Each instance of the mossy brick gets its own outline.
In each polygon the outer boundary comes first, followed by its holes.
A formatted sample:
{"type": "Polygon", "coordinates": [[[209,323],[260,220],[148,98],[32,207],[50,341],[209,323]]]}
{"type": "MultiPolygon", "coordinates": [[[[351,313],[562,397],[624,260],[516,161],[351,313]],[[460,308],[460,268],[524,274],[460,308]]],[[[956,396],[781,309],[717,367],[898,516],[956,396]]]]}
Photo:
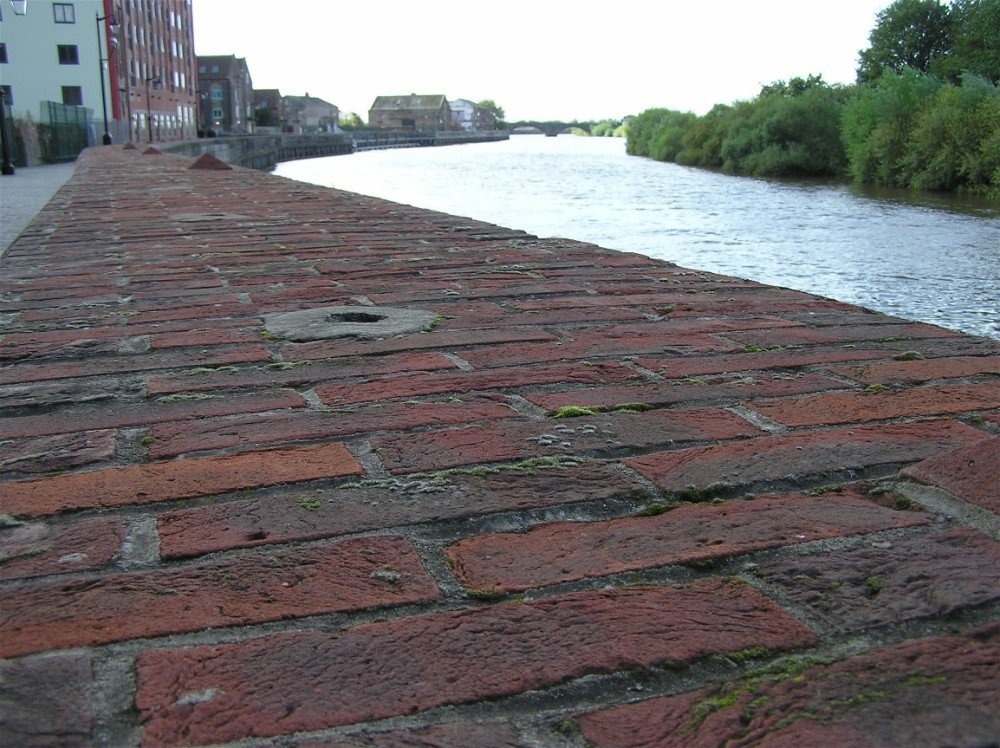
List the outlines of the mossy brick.
{"type": "Polygon", "coordinates": [[[264,393],[230,394],[224,396],[197,396],[190,398],[180,396],[163,400],[148,400],[141,403],[110,402],[69,411],[57,410],[41,415],[6,417],[0,425],[0,438],[25,438],[56,434],[66,434],[86,430],[138,427],[158,423],[291,409],[302,408],[307,404],[300,395],[289,390],[279,391],[264,393]]]}
{"type": "Polygon", "coordinates": [[[902,478],[937,487],[1000,515],[1000,491],[997,474],[1000,463],[1000,437],[994,436],[928,458],[901,471],[902,478]]]}
{"type": "Polygon", "coordinates": [[[333,406],[361,402],[370,402],[404,397],[513,388],[554,384],[565,385],[598,384],[610,381],[621,382],[640,376],[633,370],[617,362],[600,362],[588,365],[580,363],[442,374],[412,375],[351,384],[341,384],[316,387],[316,393],[325,404],[333,406]]]}
{"type": "Polygon", "coordinates": [[[766,403],[758,402],[747,405],[768,418],[790,427],[830,425],[926,416],[955,414],[1000,408],[1000,386],[995,382],[957,385],[930,385],[895,391],[880,390],[868,392],[834,393],[806,396],[793,400],[766,403]]]}
{"type": "Polygon", "coordinates": [[[262,345],[235,347],[215,347],[209,350],[193,351],[176,350],[164,351],[152,351],[142,355],[115,355],[96,357],[87,356],[71,361],[54,360],[41,364],[19,364],[15,366],[0,368],[0,384],[15,384],[58,379],[153,371],[199,366],[222,366],[249,363],[266,363],[271,361],[271,356],[262,345]]]}
{"type": "Polygon", "coordinates": [[[769,330],[750,330],[730,333],[726,336],[741,346],[753,345],[761,347],[780,346],[850,344],[866,342],[870,344],[903,339],[907,340],[944,337],[960,337],[959,333],[930,325],[918,323],[891,325],[879,323],[874,319],[871,325],[841,325],[788,327],[769,330]]]}
{"type": "Polygon", "coordinates": [[[216,418],[192,419],[156,425],[151,430],[153,440],[149,447],[149,454],[156,459],[207,450],[242,448],[285,442],[349,437],[383,431],[394,431],[455,424],[463,424],[523,417],[514,410],[490,398],[471,395],[440,402],[394,402],[369,404],[346,410],[300,412],[296,411],[262,413],[216,418]]]}
{"type": "Polygon", "coordinates": [[[182,738],[193,744],[232,742],[249,736],[264,737],[411,714],[439,706],[499,698],[542,688],[584,676],[681,662],[753,646],[776,650],[810,646],[815,640],[808,630],[759,593],[743,585],[714,581],[680,588],[638,586],[420,616],[357,626],[339,633],[301,632],[273,636],[236,644],[141,652],[136,661],[138,706],[146,745],[168,745],[182,738]]]}
{"type": "Polygon", "coordinates": [[[0,661],[0,736],[4,745],[13,748],[17,746],[88,746],[92,744],[91,733],[94,722],[92,703],[93,685],[93,668],[90,655],[86,653],[74,653],[56,656],[0,661]]]}
{"type": "Polygon", "coordinates": [[[792,658],[760,669],[746,678],[676,696],[648,700],[585,714],[577,720],[584,738],[597,748],[621,748],[638,745],[668,745],[680,748],[731,744],[843,746],[866,748],[891,745],[927,747],[992,745],[1000,731],[1000,712],[997,708],[997,666],[1000,650],[995,627],[965,636],[943,636],[907,641],[894,646],[874,649],[844,660],[816,664],[792,658]]]}
{"type": "Polygon", "coordinates": [[[549,411],[570,405],[608,407],[627,402],[639,402],[659,407],[700,402],[723,401],[733,402],[749,398],[782,397],[846,388],[844,383],[825,376],[806,374],[798,377],[761,376],[748,378],[740,377],[691,383],[679,382],[658,383],[645,382],[626,385],[608,385],[564,392],[525,395],[526,399],[549,411]]]}
{"type": "Polygon", "coordinates": [[[253,388],[265,388],[277,386],[298,387],[306,383],[336,381],[351,378],[456,369],[456,365],[441,353],[426,353],[389,355],[375,358],[351,358],[329,361],[268,362],[255,366],[234,367],[230,366],[193,366],[180,373],[160,374],[146,378],[147,391],[152,397],[183,392],[201,392],[224,389],[253,388]]]}
{"type": "Polygon", "coordinates": [[[296,748],[530,748],[537,743],[521,738],[513,725],[498,721],[477,722],[457,721],[412,728],[377,732],[365,731],[353,736],[334,738],[301,739],[296,742],[296,748]]]}
{"type": "Polygon", "coordinates": [[[379,340],[359,341],[349,339],[301,343],[283,343],[280,348],[283,360],[290,361],[369,355],[373,356],[412,351],[443,349],[450,351],[470,346],[483,346],[492,347],[510,343],[533,342],[545,341],[550,347],[557,339],[551,332],[532,328],[438,331],[379,340]]]}
{"type": "Polygon", "coordinates": [[[381,536],[301,548],[263,551],[167,569],[23,584],[6,592],[0,632],[0,653],[9,656],[173,634],[331,613],[437,600],[441,595],[409,542],[399,537],[381,536]],[[392,569],[392,579],[380,577],[378,571],[392,569]]]}
{"type": "Polygon", "coordinates": [[[601,456],[616,455],[638,448],[650,448],[682,442],[698,442],[751,436],[761,432],[747,421],[723,409],[704,408],[678,411],[662,410],[643,412],[610,412],[575,418],[551,419],[544,421],[515,421],[401,435],[383,435],[372,438],[372,446],[392,473],[410,473],[502,461],[526,459],[541,456],[601,456]]]}
{"type": "Polygon", "coordinates": [[[1000,600],[1000,544],[972,530],[957,528],[924,535],[917,535],[840,550],[830,550],[818,555],[800,556],[762,565],[757,572],[761,579],[780,592],[784,600],[804,611],[827,630],[838,633],[855,632],[879,626],[894,625],[920,619],[952,615],[958,612],[1000,600]]]}
{"type": "Polygon", "coordinates": [[[790,433],[734,442],[656,453],[629,459],[625,463],[666,490],[680,492],[691,486],[701,488],[721,483],[736,487],[776,481],[798,481],[804,477],[848,473],[856,475],[875,472],[880,473],[982,439],[982,432],[952,420],[933,420],[914,423],[876,425],[790,433]]]}
{"type": "Polygon", "coordinates": [[[378,482],[374,485],[304,491],[289,489],[265,497],[162,513],[158,519],[161,555],[165,558],[187,557],[240,547],[316,539],[381,528],[480,516],[498,512],[520,511],[580,502],[635,500],[645,495],[645,488],[612,466],[594,462],[581,464],[498,466],[493,472],[438,474],[406,481],[395,480],[378,482]]]}
{"type": "Polygon", "coordinates": [[[715,505],[683,505],[656,516],[588,522],[560,522],[537,526],[525,533],[500,533],[477,536],[450,546],[446,551],[457,576],[466,588],[488,588],[503,593],[674,564],[705,562],[771,548],[921,524],[929,521],[923,515],[883,508],[853,491],[812,497],[796,494],[758,497],[752,500],[733,500],[715,505]]]}
{"type": "Polygon", "coordinates": [[[0,525],[0,579],[14,579],[101,569],[109,565],[119,557],[125,537],[125,524],[121,518],[94,518],[66,524],[55,524],[47,522],[5,523],[0,525]]]}
{"type": "Polygon", "coordinates": [[[901,360],[866,364],[854,366],[831,367],[829,371],[840,376],[853,379],[865,384],[919,384],[927,381],[979,376],[1000,375],[1000,356],[957,356],[946,358],[925,358],[918,350],[894,355],[901,360]]]}
{"type": "Polygon", "coordinates": [[[306,446],[244,452],[227,455],[179,460],[100,470],[4,484],[0,493],[0,513],[23,517],[36,517],[77,510],[148,504],[324,478],[339,478],[362,475],[362,468],[341,443],[306,446]]]}

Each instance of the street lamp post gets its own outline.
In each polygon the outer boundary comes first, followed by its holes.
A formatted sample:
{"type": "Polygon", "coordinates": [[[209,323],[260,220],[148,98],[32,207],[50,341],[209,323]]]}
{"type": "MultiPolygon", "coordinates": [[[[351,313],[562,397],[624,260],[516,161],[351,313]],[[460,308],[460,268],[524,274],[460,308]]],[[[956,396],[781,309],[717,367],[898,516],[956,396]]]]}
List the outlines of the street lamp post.
{"type": "Polygon", "coordinates": [[[149,84],[153,81],[154,89],[158,89],[163,85],[158,77],[147,77],[145,80],[146,95],[147,111],[147,123],[149,143],[153,143],[153,136],[151,115],[150,94],[150,89],[149,84]]]}
{"type": "Polygon", "coordinates": [[[2,168],[0,168],[0,174],[7,176],[15,174],[15,168],[10,157],[10,152],[8,144],[8,133],[6,111],[6,91],[0,86],[0,142],[2,142],[2,168]]]}
{"type": "Polygon", "coordinates": [[[112,31],[116,30],[118,24],[113,16],[106,16],[102,17],[96,13],[97,37],[99,64],[99,71],[102,99],[102,105],[104,125],[104,132],[102,140],[104,145],[110,145],[112,142],[112,138],[109,132],[107,111],[106,90],[104,76],[104,65],[110,60],[101,56],[101,23],[110,19],[110,27],[112,31]]]}

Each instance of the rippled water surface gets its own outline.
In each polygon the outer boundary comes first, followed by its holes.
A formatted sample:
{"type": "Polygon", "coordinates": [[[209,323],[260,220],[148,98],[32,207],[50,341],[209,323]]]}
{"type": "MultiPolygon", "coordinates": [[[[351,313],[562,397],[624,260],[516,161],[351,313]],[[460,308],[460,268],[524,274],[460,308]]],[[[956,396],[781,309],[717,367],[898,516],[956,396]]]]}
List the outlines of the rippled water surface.
{"type": "Polygon", "coordinates": [[[898,191],[873,191],[831,181],[780,181],[739,178],[626,156],[622,139],[518,136],[499,143],[378,151],[280,164],[275,173],[289,178],[375,196],[524,230],[542,237],[568,237],[615,249],[633,251],[682,265],[801,290],[978,335],[1000,338],[1000,204],[898,191]]]}

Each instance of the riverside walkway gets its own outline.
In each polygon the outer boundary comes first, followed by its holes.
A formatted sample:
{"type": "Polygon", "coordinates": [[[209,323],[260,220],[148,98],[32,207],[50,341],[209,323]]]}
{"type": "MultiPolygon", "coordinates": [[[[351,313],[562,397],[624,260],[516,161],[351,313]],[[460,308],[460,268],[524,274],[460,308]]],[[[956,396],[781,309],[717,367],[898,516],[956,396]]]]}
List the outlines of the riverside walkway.
{"type": "Polygon", "coordinates": [[[1000,344],[812,296],[562,239],[539,239],[522,232],[191,158],[117,146],[84,151],[70,180],[11,246],[0,268],[0,744],[7,746],[484,746],[986,746],[1000,738],[1000,344]]]}

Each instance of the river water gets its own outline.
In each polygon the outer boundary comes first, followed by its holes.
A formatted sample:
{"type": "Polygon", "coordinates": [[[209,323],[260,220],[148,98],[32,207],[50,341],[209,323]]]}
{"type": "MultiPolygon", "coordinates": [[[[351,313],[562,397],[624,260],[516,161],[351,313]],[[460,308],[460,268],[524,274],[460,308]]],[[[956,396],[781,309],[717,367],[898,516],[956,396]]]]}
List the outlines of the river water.
{"type": "Polygon", "coordinates": [[[527,231],[541,237],[566,237],[673,262],[679,265],[796,289],[977,335],[1000,338],[1000,203],[894,190],[869,190],[830,180],[793,181],[740,178],[625,155],[624,139],[519,135],[497,143],[375,151],[279,164],[274,173],[297,180],[374,196],[527,231]]]}

